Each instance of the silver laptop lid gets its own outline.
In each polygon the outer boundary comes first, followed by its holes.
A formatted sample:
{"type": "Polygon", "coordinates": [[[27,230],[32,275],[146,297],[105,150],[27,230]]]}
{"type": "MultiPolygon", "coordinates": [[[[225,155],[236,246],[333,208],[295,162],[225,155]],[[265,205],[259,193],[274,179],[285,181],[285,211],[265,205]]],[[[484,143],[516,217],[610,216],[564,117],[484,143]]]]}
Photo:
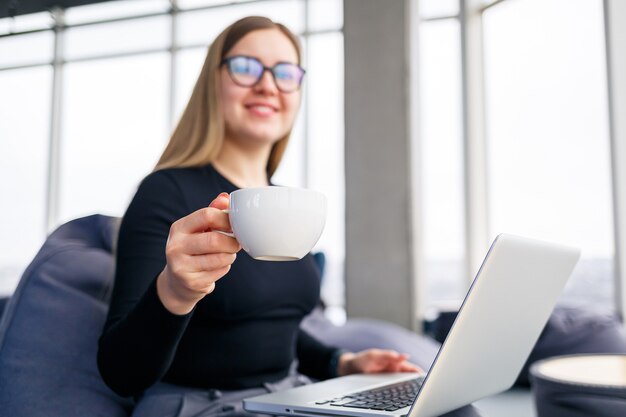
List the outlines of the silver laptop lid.
{"type": "Polygon", "coordinates": [[[514,382],[547,321],[556,302],[580,255],[579,249],[501,233],[494,241],[464,301],[457,318],[434,363],[410,412],[408,417],[434,417],[489,395],[508,389],[514,382]]]}

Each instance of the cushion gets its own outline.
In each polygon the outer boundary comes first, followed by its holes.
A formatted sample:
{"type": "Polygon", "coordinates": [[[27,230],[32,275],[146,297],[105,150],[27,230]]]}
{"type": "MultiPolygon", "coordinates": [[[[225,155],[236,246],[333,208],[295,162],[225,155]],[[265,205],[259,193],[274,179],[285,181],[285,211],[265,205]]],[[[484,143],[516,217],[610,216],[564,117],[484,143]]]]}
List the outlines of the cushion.
{"type": "Polygon", "coordinates": [[[4,311],[6,304],[8,303],[9,297],[4,297],[0,298],[0,317],[1,317],[4,311]]]}
{"type": "Polygon", "coordinates": [[[393,323],[372,319],[362,319],[356,318],[347,320],[345,324],[338,326],[334,324],[324,316],[322,309],[318,307],[311,314],[304,318],[301,327],[320,341],[329,345],[355,352],[369,348],[392,349],[410,356],[409,360],[425,370],[429,369],[439,350],[440,344],[428,337],[419,335],[393,323]]]}
{"type": "Polygon", "coordinates": [[[553,312],[538,341],[531,353],[518,378],[516,384],[524,386],[530,385],[529,376],[529,369],[531,365],[539,360],[559,355],[585,354],[587,353],[626,354],[626,334],[619,319],[614,314],[586,309],[569,307],[557,307],[553,312]]]}
{"type": "MultiPolygon", "coordinates": [[[[626,334],[619,319],[615,314],[582,308],[558,306],[553,311],[536,344],[530,354],[516,381],[516,386],[530,386],[529,371],[532,364],[539,360],[559,355],[591,353],[603,353],[626,354],[626,334]]],[[[438,341],[443,342],[456,318],[457,312],[444,312],[431,326],[431,332],[438,341]]]]}
{"type": "Polygon", "coordinates": [[[96,365],[97,342],[105,320],[112,283],[114,264],[112,254],[112,245],[117,219],[99,215],[95,215],[72,221],[62,226],[49,236],[32,262],[25,271],[15,292],[9,301],[0,323],[0,409],[3,415],[37,417],[49,416],[79,417],[89,416],[127,417],[132,404],[111,391],[102,381],[96,365]]]}
{"type": "Polygon", "coordinates": [[[560,356],[542,360],[535,363],[531,368],[531,377],[533,384],[533,393],[538,417],[622,417],[626,415],[626,363],[626,355],[595,355],[583,354],[560,356]]]}

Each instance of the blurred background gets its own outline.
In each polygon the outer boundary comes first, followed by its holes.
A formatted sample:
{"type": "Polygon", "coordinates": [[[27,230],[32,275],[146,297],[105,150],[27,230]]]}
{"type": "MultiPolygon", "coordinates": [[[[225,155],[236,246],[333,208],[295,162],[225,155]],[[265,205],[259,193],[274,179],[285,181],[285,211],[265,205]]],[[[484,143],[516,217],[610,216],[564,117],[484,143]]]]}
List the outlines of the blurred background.
{"type": "Polygon", "coordinates": [[[458,307],[491,241],[498,233],[507,232],[579,246],[583,255],[560,303],[621,312],[623,307],[619,249],[620,201],[619,142],[615,106],[617,89],[612,88],[617,45],[608,42],[612,21],[610,9],[619,0],[247,0],[203,0],[29,1],[4,0],[0,9],[0,295],[11,295],[23,271],[50,231],[70,219],[94,213],[122,216],[140,180],[152,170],[190,94],[211,41],[225,26],[245,15],[264,15],[285,24],[301,36],[307,72],[302,110],[284,161],[274,178],[274,183],[318,189],[328,195],[329,213],[326,229],[315,250],[326,253],[327,263],[322,295],[331,318],[340,323],[347,314],[377,316],[410,327],[440,311],[458,307]],[[378,207],[373,201],[388,198],[390,207],[378,207]],[[388,102],[379,89],[394,95],[388,102]]]}

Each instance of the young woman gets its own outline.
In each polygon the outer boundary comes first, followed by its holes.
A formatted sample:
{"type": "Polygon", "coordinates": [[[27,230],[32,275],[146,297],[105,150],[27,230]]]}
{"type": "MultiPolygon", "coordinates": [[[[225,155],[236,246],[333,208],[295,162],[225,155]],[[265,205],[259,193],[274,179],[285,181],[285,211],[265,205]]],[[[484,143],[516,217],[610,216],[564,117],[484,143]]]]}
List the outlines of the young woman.
{"type": "Polygon", "coordinates": [[[319,301],[320,279],[311,255],[297,262],[263,262],[250,259],[235,239],[216,232],[230,230],[228,216],[221,211],[228,207],[228,193],[238,188],[268,185],[286,147],[301,100],[300,86],[305,72],[301,67],[299,40],[285,27],[260,16],[239,20],[224,30],[211,46],[189,102],[154,172],[143,180],[123,219],[118,240],[115,284],[108,319],[99,343],[98,366],[105,381],[117,394],[139,398],[134,415],[184,416],[243,413],[239,402],[248,396],[301,384],[307,376],[320,379],[360,372],[419,371],[402,353],[371,349],[354,354],[324,345],[299,328],[300,321],[319,301]]]}

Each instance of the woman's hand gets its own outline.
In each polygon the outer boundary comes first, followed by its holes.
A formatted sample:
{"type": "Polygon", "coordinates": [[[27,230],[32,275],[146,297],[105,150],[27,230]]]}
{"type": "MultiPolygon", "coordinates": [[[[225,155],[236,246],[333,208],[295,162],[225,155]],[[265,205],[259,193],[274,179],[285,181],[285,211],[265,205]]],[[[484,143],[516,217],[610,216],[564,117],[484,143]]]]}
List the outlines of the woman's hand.
{"type": "Polygon", "coordinates": [[[231,231],[228,215],[221,210],[228,209],[229,203],[228,194],[222,193],[206,208],[201,209],[179,220],[172,224],[165,250],[167,262],[166,266],[157,279],[157,292],[162,303],[171,312],[175,314],[186,314],[191,311],[198,301],[214,290],[216,281],[226,274],[236,258],[236,254],[241,248],[236,239],[222,234],[216,231],[231,231]]]}
{"type": "Polygon", "coordinates": [[[357,353],[345,353],[340,356],[338,363],[337,375],[340,376],[357,373],[371,373],[394,372],[424,372],[420,368],[407,361],[408,355],[399,353],[392,350],[368,349],[357,353]]]}

